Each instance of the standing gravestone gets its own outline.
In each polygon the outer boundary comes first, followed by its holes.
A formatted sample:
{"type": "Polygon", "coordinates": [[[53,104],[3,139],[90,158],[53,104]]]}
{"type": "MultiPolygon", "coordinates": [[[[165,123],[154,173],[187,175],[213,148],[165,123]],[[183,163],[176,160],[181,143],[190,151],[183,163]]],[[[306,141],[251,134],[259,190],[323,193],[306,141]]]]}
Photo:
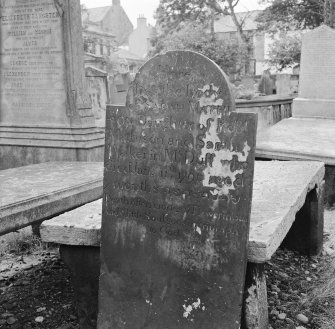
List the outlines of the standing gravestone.
{"type": "Polygon", "coordinates": [[[150,329],[227,328],[232,329],[240,327],[242,296],[245,277],[252,188],[256,129],[256,115],[231,112],[235,107],[226,76],[216,64],[200,54],[187,51],[172,51],[149,60],[140,70],[129,90],[125,106],[109,106],[107,113],[102,230],[101,264],[98,329],[126,329],[143,328],[150,329]]]}
{"type": "Polygon", "coordinates": [[[100,154],[102,158],[104,139],[103,133],[95,128],[94,117],[88,101],[84,80],[83,43],[82,38],[80,0],[0,0],[0,74],[0,169],[34,163],[55,160],[94,160],[100,154]]]}
{"type": "Polygon", "coordinates": [[[305,33],[302,40],[301,59],[298,97],[293,100],[293,117],[314,117],[335,118],[335,30],[325,25],[323,25],[313,30],[305,33]]]}
{"type": "Polygon", "coordinates": [[[268,70],[264,70],[263,74],[262,75],[258,84],[258,92],[263,95],[269,95],[273,94],[273,81],[271,78],[270,72],[268,70]]]}
{"type": "Polygon", "coordinates": [[[291,75],[289,74],[277,74],[276,77],[276,94],[285,95],[291,94],[292,93],[291,82],[291,75]]]}

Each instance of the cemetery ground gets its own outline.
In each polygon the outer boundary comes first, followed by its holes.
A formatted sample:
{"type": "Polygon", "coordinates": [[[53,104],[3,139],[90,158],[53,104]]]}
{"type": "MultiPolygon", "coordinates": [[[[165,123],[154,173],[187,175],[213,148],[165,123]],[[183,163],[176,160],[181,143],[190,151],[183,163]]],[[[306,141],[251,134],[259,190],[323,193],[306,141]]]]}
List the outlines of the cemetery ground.
{"type": "MultiPolygon", "coordinates": [[[[56,245],[42,243],[39,239],[28,234],[24,234],[17,238],[2,243],[0,270],[0,328],[22,329],[35,328],[58,329],[79,329],[75,308],[75,304],[71,281],[68,270],[59,258],[58,250],[56,245]]],[[[325,213],[324,248],[322,254],[316,257],[309,258],[286,250],[279,249],[272,259],[266,265],[270,328],[286,328],[291,329],[315,328],[330,329],[335,327],[335,209],[326,209],[325,213]]]]}

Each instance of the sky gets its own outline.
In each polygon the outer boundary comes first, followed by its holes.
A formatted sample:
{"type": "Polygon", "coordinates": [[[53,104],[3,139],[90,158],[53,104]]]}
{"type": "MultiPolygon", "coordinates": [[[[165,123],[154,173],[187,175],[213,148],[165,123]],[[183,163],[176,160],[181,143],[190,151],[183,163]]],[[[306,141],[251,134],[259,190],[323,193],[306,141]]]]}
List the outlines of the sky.
{"type": "MultiPolygon", "coordinates": [[[[141,13],[147,18],[149,23],[153,25],[156,23],[153,17],[155,9],[156,9],[159,3],[159,0],[121,0],[121,4],[130,19],[136,28],[136,24],[137,18],[141,13]]],[[[249,10],[262,9],[262,6],[258,5],[258,0],[241,0],[236,8],[236,11],[245,11],[249,10]]],[[[82,4],[84,4],[89,8],[107,6],[112,4],[112,0],[80,0],[82,4]]],[[[184,0],[182,1],[188,1],[184,0]]]]}

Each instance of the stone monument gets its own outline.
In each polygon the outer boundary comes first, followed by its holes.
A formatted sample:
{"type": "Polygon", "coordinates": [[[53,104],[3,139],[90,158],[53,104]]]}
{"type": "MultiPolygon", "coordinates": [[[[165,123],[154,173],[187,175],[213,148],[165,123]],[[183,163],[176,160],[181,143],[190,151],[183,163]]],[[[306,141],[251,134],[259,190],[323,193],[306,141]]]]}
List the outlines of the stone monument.
{"type": "Polygon", "coordinates": [[[276,94],[283,95],[287,95],[292,94],[291,81],[291,75],[289,74],[277,74],[276,77],[276,94]]]}
{"type": "Polygon", "coordinates": [[[125,106],[107,106],[101,260],[98,329],[125,329],[144,328],[151,329],[240,328],[242,298],[247,259],[246,251],[249,228],[253,174],[256,127],[256,115],[232,112],[235,106],[226,76],[216,64],[200,54],[187,51],[172,51],[149,60],[140,70],[129,89],[125,106]]]}
{"type": "Polygon", "coordinates": [[[293,117],[312,117],[335,118],[335,30],[325,25],[323,25],[313,30],[305,33],[302,40],[301,60],[299,86],[299,96],[293,102],[293,117]]]}
{"type": "Polygon", "coordinates": [[[259,82],[258,83],[258,92],[263,95],[269,95],[273,94],[273,92],[274,84],[270,74],[269,70],[264,70],[259,82]]]}
{"type": "Polygon", "coordinates": [[[0,7],[0,52],[1,56],[0,69],[1,76],[0,89],[0,169],[47,161],[58,160],[76,161],[81,160],[89,161],[102,159],[104,140],[103,131],[96,128],[94,119],[84,83],[83,45],[81,26],[80,0],[1,0],[0,7]]]}

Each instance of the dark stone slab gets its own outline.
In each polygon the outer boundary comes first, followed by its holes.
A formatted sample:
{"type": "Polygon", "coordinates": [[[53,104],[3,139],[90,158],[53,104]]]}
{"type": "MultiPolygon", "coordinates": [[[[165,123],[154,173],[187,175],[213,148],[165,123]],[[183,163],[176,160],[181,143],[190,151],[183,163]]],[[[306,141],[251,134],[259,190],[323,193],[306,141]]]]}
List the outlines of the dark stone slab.
{"type": "Polygon", "coordinates": [[[250,216],[256,129],[256,115],[231,112],[235,107],[225,74],[212,62],[201,55],[191,52],[176,51],[155,57],[143,66],[129,90],[125,107],[111,106],[107,110],[101,259],[98,328],[153,328],[157,329],[194,328],[239,328],[247,257],[246,253],[250,216]]]}

